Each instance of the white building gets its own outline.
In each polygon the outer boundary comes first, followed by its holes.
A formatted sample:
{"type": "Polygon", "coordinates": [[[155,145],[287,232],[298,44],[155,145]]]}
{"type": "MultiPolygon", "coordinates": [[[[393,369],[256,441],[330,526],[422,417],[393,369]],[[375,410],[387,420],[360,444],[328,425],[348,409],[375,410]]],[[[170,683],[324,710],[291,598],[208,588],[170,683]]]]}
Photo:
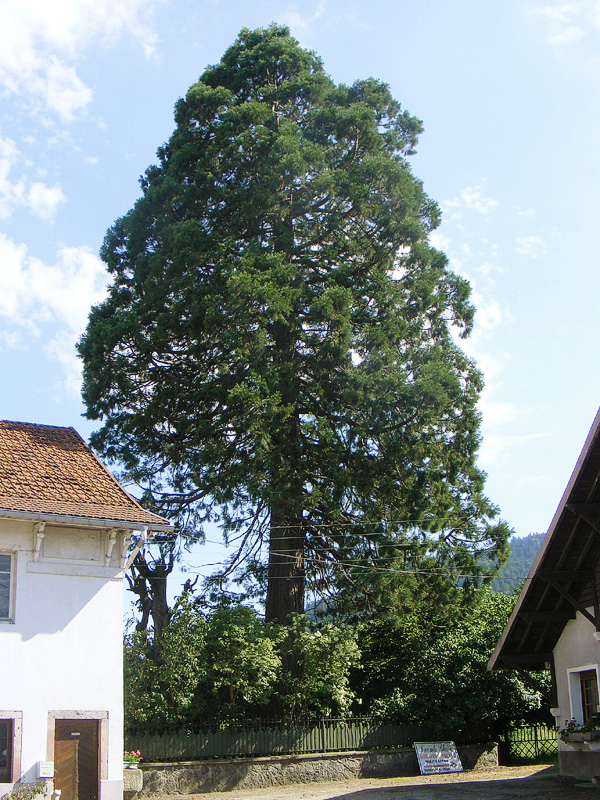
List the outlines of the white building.
{"type": "Polygon", "coordinates": [[[0,796],[11,789],[16,781],[31,782],[39,778],[54,778],[45,788],[61,790],[62,800],[123,800],[122,582],[132,536],[141,544],[149,531],[170,530],[170,524],[140,507],[98,461],[74,429],[0,421],[0,796]]]}
{"type": "MultiPolygon", "coordinates": [[[[530,673],[546,669],[551,674],[551,689],[547,696],[559,730],[573,719],[577,726],[593,727],[600,708],[599,682],[600,672],[600,410],[595,419],[582,451],[512,615],[489,663],[490,669],[517,669],[526,680],[531,680],[530,673]]],[[[600,777],[600,731],[583,731],[559,739],[559,766],[562,774],[582,778],[600,777]]]]}

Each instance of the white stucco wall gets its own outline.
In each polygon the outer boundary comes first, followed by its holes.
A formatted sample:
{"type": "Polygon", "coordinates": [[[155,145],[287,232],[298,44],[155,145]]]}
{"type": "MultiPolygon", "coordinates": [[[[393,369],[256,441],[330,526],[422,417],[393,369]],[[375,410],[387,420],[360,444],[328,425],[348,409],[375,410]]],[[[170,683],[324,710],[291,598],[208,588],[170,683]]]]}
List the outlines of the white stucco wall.
{"type": "MultiPolygon", "coordinates": [[[[15,553],[14,616],[12,622],[0,622],[0,709],[23,713],[21,771],[27,781],[36,779],[36,763],[47,759],[49,711],[108,712],[108,780],[101,784],[101,800],[118,797],[122,787],[123,720],[122,653],[122,581],[119,575],[122,540],[117,539],[109,566],[105,564],[108,530],[61,530],[59,526],[47,527],[38,558],[34,563],[34,528],[31,522],[0,520],[0,552],[15,553]]],[[[11,786],[0,784],[0,795],[11,786]]]]}
{"type": "MultiPolygon", "coordinates": [[[[561,728],[565,725],[565,721],[574,716],[578,723],[583,723],[583,718],[581,708],[581,696],[577,673],[591,669],[595,669],[600,679],[600,642],[594,637],[595,631],[594,626],[582,615],[578,612],[576,618],[568,622],[554,651],[558,701],[560,712],[557,722],[561,728]]],[[[559,741],[559,747],[568,748],[563,742],[559,741]]],[[[593,609],[588,610],[593,614],[593,609]]]]}

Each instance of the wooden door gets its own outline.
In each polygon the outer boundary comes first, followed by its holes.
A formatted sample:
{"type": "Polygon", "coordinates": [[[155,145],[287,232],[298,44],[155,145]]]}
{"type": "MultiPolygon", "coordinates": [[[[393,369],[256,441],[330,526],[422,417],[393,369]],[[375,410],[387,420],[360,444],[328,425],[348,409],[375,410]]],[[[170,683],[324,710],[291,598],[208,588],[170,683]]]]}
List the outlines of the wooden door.
{"type": "Polygon", "coordinates": [[[98,746],[98,720],[55,720],[55,790],[61,790],[61,800],[98,800],[99,791],[98,746]]]}

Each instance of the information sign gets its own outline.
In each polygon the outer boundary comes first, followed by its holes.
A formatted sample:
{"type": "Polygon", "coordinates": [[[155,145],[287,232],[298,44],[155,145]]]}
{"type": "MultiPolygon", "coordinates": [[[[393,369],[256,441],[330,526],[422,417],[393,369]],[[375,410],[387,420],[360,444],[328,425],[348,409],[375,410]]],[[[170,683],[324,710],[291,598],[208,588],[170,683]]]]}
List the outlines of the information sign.
{"type": "Polygon", "coordinates": [[[444,742],[416,742],[414,745],[418,760],[421,774],[435,774],[451,772],[462,772],[463,768],[454,742],[450,741],[444,742]]]}

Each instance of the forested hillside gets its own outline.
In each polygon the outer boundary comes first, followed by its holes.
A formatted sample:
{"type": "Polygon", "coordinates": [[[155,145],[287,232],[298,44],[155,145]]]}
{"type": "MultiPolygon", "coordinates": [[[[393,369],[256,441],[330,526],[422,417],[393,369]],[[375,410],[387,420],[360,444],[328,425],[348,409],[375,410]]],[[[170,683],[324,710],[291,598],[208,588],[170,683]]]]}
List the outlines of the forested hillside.
{"type": "Polygon", "coordinates": [[[527,577],[544,537],[544,533],[534,533],[522,538],[512,537],[509,542],[511,550],[508,561],[501,569],[498,576],[493,583],[493,589],[508,595],[512,594],[516,589],[520,589],[523,582],[527,577]]]}

